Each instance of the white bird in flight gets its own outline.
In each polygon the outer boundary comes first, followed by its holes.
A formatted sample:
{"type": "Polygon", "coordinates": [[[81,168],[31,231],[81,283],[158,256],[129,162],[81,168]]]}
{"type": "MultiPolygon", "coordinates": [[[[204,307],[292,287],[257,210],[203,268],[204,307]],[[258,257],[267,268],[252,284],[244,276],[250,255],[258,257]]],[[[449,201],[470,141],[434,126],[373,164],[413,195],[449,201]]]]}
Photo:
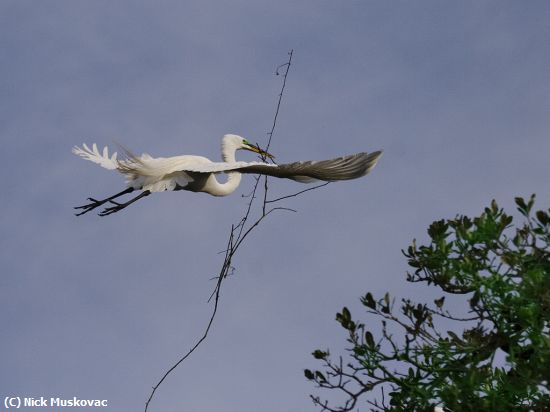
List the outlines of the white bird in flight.
{"type": "Polygon", "coordinates": [[[213,162],[206,157],[187,155],[154,158],[145,153],[138,157],[125,149],[125,159],[117,159],[117,152],[110,155],[107,147],[100,153],[95,143],[91,149],[85,144],[81,148],[76,146],[72,149],[73,153],[110,170],[117,170],[127,178],[127,188],[121,192],[102,200],[87,198],[91,203],[74,208],[80,210],[77,217],[107,203],[113,204],[98,214],[104,216],[117,212],[138,200],[154,192],[185,190],[196,192],[204,192],[214,196],[226,196],[235,191],[241,182],[241,173],[260,174],[289,179],[304,183],[320,180],[329,182],[333,181],[354,179],[366,175],[376,164],[383,152],[379,151],[371,153],[364,152],[323,161],[302,161],[280,165],[272,163],[235,161],[235,152],[240,149],[251,151],[260,154],[265,159],[275,157],[238,135],[228,134],[222,138],[222,162],[213,162]],[[140,194],[124,203],[118,203],[114,199],[140,189],[140,194]],[[215,175],[220,173],[227,173],[227,182],[219,183],[215,175]]]}

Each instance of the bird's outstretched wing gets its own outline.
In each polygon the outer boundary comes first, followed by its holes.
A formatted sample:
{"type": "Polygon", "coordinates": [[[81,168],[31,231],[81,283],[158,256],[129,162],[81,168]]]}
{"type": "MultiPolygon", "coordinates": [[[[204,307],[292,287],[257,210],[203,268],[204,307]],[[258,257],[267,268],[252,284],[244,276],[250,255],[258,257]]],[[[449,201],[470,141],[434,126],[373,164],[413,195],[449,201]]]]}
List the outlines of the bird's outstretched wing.
{"type": "Polygon", "coordinates": [[[306,182],[315,180],[334,181],[355,179],[365,175],[375,166],[382,153],[379,151],[371,153],[365,152],[322,161],[302,161],[274,166],[265,164],[255,164],[240,169],[239,171],[243,173],[259,173],[281,178],[287,178],[302,182],[306,182]]]}
{"type": "Polygon", "coordinates": [[[364,152],[328,160],[316,161],[302,161],[280,165],[257,162],[238,162],[230,163],[216,162],[208,163],[186,167],[183,171],[203,173],[216,173],[233,171],[237,171],[242,173],[261,174],[282,178],[286,178],[305,183],[311,182],[316,180],[329,181],[348,180],[358,178],[367,174],[376,164],[383,152],[380,151],[369,153],[364,152]]]}

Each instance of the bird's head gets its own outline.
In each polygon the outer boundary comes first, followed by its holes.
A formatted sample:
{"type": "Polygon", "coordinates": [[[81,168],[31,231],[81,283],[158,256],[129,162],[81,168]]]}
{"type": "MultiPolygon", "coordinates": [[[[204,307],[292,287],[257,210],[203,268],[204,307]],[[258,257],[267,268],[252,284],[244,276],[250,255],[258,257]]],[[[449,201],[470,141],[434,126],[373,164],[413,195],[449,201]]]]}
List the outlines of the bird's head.
{"type": "Polygon", "coordinates": [[[223,147],[232,147],[236,150],[243,149],[241,150],[246,150],[260,154],[262,156],[272,159],[275,157],[266,151],[262,149],[257,145],[253,144],[241,136],[228,134],[224,136],[223,141],[223,147]]]}

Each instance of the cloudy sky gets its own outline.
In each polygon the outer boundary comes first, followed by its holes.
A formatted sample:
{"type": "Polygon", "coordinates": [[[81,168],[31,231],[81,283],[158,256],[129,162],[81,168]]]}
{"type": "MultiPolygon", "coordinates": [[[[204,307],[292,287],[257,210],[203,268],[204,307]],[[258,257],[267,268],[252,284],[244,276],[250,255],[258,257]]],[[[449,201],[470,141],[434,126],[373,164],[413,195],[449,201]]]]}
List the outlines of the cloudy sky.
{"type": "MultiPolygon", "coordinates": [[[[112,145],[117,141],[139,153],[146,151],[155,156],[196,153],[218,160],[221,135],[233,132],[265,145],[282,79],[273,72],[295,51],[272,148],[279,162],[328,158],[361,151],[384,149],[384,156],[370,175],[360,180],[330,185],[283,203],[299,212],[273,213],[250,237],[234,261],[235,273],[224,285],[219,312],[207,342],[159,388],[149,411],[316,411],[308,395],[319,392],[303,376],[303,369],[318,366],[310,354],[315,348],[343,348],[345,336],[333,317],[344,305],[360,316],[359,297],[368,291],[431,300],[438,292],[405,282],[406,263],[400,251],[414,238],[425,241],[425,228],[435,219],[478,213],[494,198],[513,211],[513,196],[537,193],[539,207],[550,206],[550,3],[546,1],[251,1],[2,1],[0,5],[0,133],[3,148],[0,214],[0,325],[0,395],[109,399],[109,412],[141,411],[152,387],[168,367],[200,337],[211,313],[210,296],[230,227],[242,217],[253,181],[249,175],[235,194],[225,198],[183,192],[152,195],[120,213],[104,218],[92,213],[76,218],[71,208],[91,197],[107,196],[125,188],[121,177],[75,157],[69,149],[82,142],[112,145]]],[[[305,188],[296,182],[272,180],[273,197],[305,188]]]]}

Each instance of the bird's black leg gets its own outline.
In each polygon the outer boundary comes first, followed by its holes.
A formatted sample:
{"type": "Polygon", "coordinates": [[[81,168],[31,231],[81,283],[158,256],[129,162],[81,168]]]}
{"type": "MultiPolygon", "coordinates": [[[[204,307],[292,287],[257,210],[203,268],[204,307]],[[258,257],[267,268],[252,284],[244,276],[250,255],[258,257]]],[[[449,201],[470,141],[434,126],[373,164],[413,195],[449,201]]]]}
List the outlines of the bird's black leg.
{"type": "Polygon", "coordinates": [[[128,194],[134,191],[134,188],[130,187],[123,191],[105,199],[101,200],[97,200],[92,198],[87,199],[93,203],[90,203],[82,206],[74,207],[74,209],[83,209],[83,211],[74,215],[80,216],[106,203],[111,201],[116,198],[126,194],[128,194]]]}
{"type": "Polygon", "coordinates": [[[121,210],[140,199],[144,197],[149,195],[151,192],[148,190],[146,190],[134,198],[124,203],[119,203],[112,200],[108,201],[116,206],[114,206],[106,208],[101,212],[100,211],[99,216],[106,216],[117,212],[121,210]]]}

